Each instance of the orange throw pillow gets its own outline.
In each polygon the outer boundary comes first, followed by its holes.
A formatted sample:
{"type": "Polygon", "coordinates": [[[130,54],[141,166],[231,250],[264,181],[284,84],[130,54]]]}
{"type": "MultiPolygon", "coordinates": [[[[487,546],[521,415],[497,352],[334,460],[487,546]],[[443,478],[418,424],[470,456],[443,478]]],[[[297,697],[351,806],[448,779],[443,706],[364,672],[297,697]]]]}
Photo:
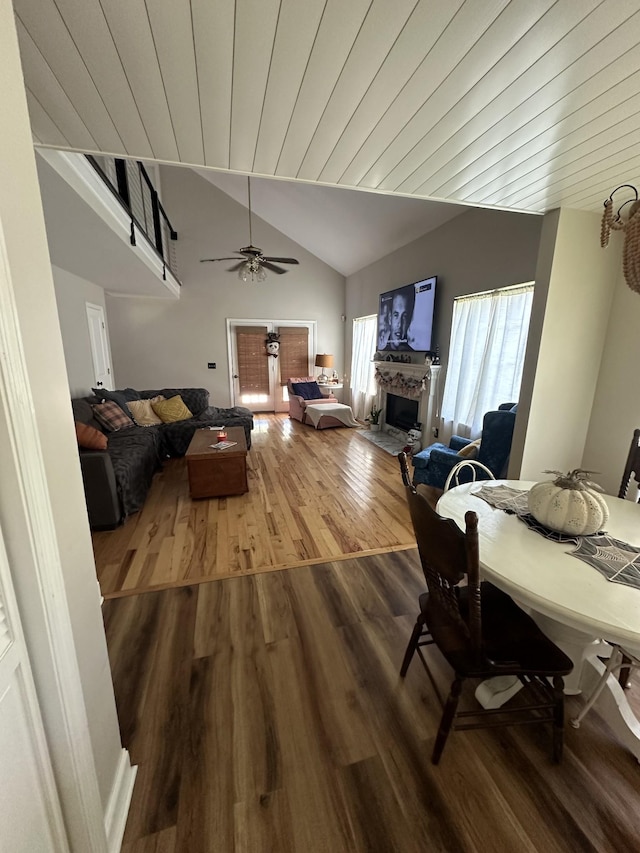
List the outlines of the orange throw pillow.
{"type": "Polygon", "coordinates": [[[84,449],[99,450],[107,450],[107,436],[92,426],[76,421],[75,426],[76,434],[79,447],[84,449]]]}

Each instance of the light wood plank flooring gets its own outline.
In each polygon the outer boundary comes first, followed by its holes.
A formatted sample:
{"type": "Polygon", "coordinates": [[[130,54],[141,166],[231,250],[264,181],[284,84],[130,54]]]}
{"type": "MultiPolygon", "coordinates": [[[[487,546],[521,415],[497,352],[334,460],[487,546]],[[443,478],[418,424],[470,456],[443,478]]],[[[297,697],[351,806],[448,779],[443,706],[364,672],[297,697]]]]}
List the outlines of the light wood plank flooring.
{"type": "MultiPolygon", "coordinates": [[[[424,583],[414,549],[390,553],[243,576],[105,601],[104,615],[123,740],[139,770],[122,853],[415,853],[479,851],[555,853],[637,851],[640,837],[640,768],[593,712],[577,731],[567,725],[564,761],[559,767],[550,762],[550,735],[543,726],[452,733],[438,769],[429,761],[440,712],[422,668],[414,662],[404,683],[397,674],[424,583]]],[[[580,706],[580,698],[568,698],[568,714],[580,706]]],[[[446,680],[446,665],[440,661],[438,672],[446,680]]]]}
{"type": "Polygon", "coordinates": [[[117,530],[92,535],[100,588],[106,598],[295,566],[413,547],[415,543],[396,459],[360,437],[355,429],[314,430],[282,415],[256,415],[248,461],[249,492],[245,495],[191,501],[184,459],[168,460],[161,474],[156,475],[143,509],[117,530]]]}

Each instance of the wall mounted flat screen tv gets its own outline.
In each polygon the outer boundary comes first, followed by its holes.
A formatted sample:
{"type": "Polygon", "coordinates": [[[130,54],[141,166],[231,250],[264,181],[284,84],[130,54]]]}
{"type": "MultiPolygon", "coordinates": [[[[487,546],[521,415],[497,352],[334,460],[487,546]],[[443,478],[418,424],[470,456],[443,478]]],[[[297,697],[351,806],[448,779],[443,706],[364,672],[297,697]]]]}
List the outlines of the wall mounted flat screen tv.
{"type": "Polygon", "coordinates": [[[421,351],[426,352],[432,350],[432,330],[434,314],[436,282],[438,278],[434,276],[381,294],[379,303],[378,326],[378,351],[421,351]]]}

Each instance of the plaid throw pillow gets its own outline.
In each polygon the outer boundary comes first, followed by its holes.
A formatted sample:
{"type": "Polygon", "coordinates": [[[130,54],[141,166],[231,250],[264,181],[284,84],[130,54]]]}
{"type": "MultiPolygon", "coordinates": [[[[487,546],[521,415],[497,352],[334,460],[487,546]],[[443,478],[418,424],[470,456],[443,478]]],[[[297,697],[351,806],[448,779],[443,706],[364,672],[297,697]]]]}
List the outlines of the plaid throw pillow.
{"type": "Polygon", "coordinates": [[[108,431],[116,431],[134,426],[132,419],[127,415],[124,412],[116,402],[107,400],[103,402],[92,406],[93,413],[97,421],[108,431]]]}

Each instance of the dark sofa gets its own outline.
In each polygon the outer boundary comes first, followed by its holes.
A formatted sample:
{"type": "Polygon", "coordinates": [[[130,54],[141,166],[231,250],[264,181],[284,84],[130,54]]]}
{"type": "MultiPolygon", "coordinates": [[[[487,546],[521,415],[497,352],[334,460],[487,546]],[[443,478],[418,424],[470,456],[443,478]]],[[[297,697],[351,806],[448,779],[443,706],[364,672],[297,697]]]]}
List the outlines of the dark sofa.
{"type": "Polygon", "coordinates": [[[245,433],[247,448],[251,448],[251,431],[253,427],[252,411],[242,407],[224,408],[209,406],[209,393],[206,389],[192,388],[165,389],[135,391],[129,399],[148,399],[160,395],[168,398],[179,394],[194,417],[187,420],[145,427],[135,426],[108,433],[93,416],[92,406],[101,401],[98,396],[90,396],[73,399],[72,406],[75,420],[89,425],[108,435],[107,451],[79,449],[89,521],[93,530],[115,529],[126,517],[142,508],[155,471],[160,469],[164,458],[184,455],[196,429],[212,426],[243,426],[245,433]]]}

